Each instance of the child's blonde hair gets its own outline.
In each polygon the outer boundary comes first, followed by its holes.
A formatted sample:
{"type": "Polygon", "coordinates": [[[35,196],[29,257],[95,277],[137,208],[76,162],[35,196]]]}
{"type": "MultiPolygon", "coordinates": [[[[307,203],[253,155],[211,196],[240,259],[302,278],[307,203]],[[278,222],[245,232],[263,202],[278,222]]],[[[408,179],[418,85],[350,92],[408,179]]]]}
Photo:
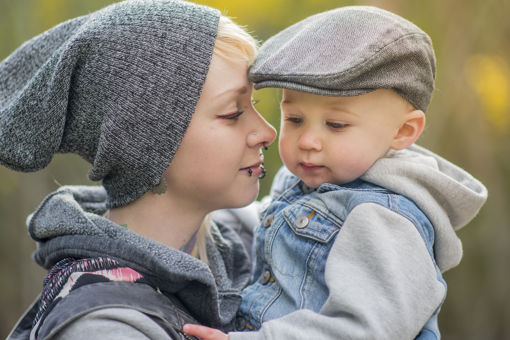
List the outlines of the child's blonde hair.
{"type": "MultiPolygon", "coordinates": [[[[240,26],[236,24],[229,18],[222,15],[219,20],[217,36],[213,53],[228,60],[239,61],[245,61],[249,67],[255,60],[258,45],[256,40],[240,26]]],[[[197,252],[198,256],[203,262],[208,263],[206,244],[208,239],[212,240],[211,230],[210,232],[211,221],[210,216],[206,216],[203,221],[197,234],[197,252]]]]}

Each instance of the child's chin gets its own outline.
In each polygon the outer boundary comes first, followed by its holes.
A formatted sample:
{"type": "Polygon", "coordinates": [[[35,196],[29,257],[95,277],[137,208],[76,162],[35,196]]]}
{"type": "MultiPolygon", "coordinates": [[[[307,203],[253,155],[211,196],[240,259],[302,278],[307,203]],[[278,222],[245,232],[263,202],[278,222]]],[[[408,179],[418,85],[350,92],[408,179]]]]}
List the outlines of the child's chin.
{"type": "Polygon", "coordinates": [[[327,182],[323,181],[319,181],[307,180],[303,180],[304,184],[310,188],[316,189],[317,188],[321,185],[327,182]]]}

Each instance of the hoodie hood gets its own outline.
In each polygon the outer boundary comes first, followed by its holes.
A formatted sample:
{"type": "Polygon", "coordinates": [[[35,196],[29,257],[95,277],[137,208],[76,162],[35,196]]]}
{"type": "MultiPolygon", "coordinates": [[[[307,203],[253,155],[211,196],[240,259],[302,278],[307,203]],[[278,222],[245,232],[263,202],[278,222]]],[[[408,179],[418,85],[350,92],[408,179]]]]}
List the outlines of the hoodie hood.
{"type": "Polygon", "coordinates": [[[77,258],[107,256],[141,273],[165,294],[176,294],[184,304],[201,322],[218,327],[224,327],[232,322],[240,302],[240,291],[248,281],[250,268],[246,252],[239,237],[231,230],[221,225],[212,225],[212,232],[215,242],[208,243],[209,266],[190,255],[144,237],[114,223],[102,216],[106,213],[107,195],[105,189],[100,186],[66,186],[45,198],[39,207],[28,219],[28,229],[31,236],[37,243],[38,247],[34,254],[35,262],[46,268],[50,268],[57,262],[67,257],[77,258]]]}
{"type": "Polygon", "coordinates": [[[360,178],[364,180],[386,188],[409,198],[414,201],[427,216],[433,224],[436,234],[434,249],[437,264],[442,272],[443,272],[459,264],[462,256],[462,244],[455,232],[467,224],[477,215],[487,198],[487,190],[483,184],[461,168],[444,159],[430,151],[416,145],[414,145],[404,150],[392,151],[386,157],[379,160],[360,178]]]}

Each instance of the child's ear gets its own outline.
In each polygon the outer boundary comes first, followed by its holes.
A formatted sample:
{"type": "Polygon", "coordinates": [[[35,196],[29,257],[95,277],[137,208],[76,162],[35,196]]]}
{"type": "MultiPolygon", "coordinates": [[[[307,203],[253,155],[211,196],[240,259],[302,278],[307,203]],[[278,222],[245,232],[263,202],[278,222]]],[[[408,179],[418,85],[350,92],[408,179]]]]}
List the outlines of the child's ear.
{"type": "Polygon", "coordinates": [[[404,149],[410,146],[418,139],[422,132],[424,128],[426,119],[425,114],[420,110],[415,110],[410,112],[405,115],[404,121],[401,125],[396,134],[390,147],[395,150],[399,150],[404,149]]]}

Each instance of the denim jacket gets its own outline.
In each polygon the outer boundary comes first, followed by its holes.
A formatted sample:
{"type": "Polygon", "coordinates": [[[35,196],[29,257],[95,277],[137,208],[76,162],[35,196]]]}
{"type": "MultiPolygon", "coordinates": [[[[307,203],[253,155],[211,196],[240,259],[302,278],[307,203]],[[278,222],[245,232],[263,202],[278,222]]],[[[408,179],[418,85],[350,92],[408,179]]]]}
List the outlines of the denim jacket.
{"type": "MultiPolygon", "coordinates": [[[[255,229],[255,265],[251,284],[244,290],[239,314],[242,318],[237,323],[239,328],[258,329],[263,322],[281,317],[299,309],[308,309],[319,313],[329,294],[324,273],[330,250],[336,238],[340,237],[343,224],[352,209],[360,204],[372,202],[403,216],[411,221],[423,239],[434,264],[434,228],[423,212],[409,199],[383,188],[359,179],[344,185],[324,184],[314,190],[284,169],[277,176],[273,185],[273,198],[270,204],[262,213],[262,223],[255,229]]],[[[438,308],[417,338],[422,339],[440,339],[437,321],[438,308]]],[[[435,265],[438,280],[446,287],[439,268],[435,265]]]]}

